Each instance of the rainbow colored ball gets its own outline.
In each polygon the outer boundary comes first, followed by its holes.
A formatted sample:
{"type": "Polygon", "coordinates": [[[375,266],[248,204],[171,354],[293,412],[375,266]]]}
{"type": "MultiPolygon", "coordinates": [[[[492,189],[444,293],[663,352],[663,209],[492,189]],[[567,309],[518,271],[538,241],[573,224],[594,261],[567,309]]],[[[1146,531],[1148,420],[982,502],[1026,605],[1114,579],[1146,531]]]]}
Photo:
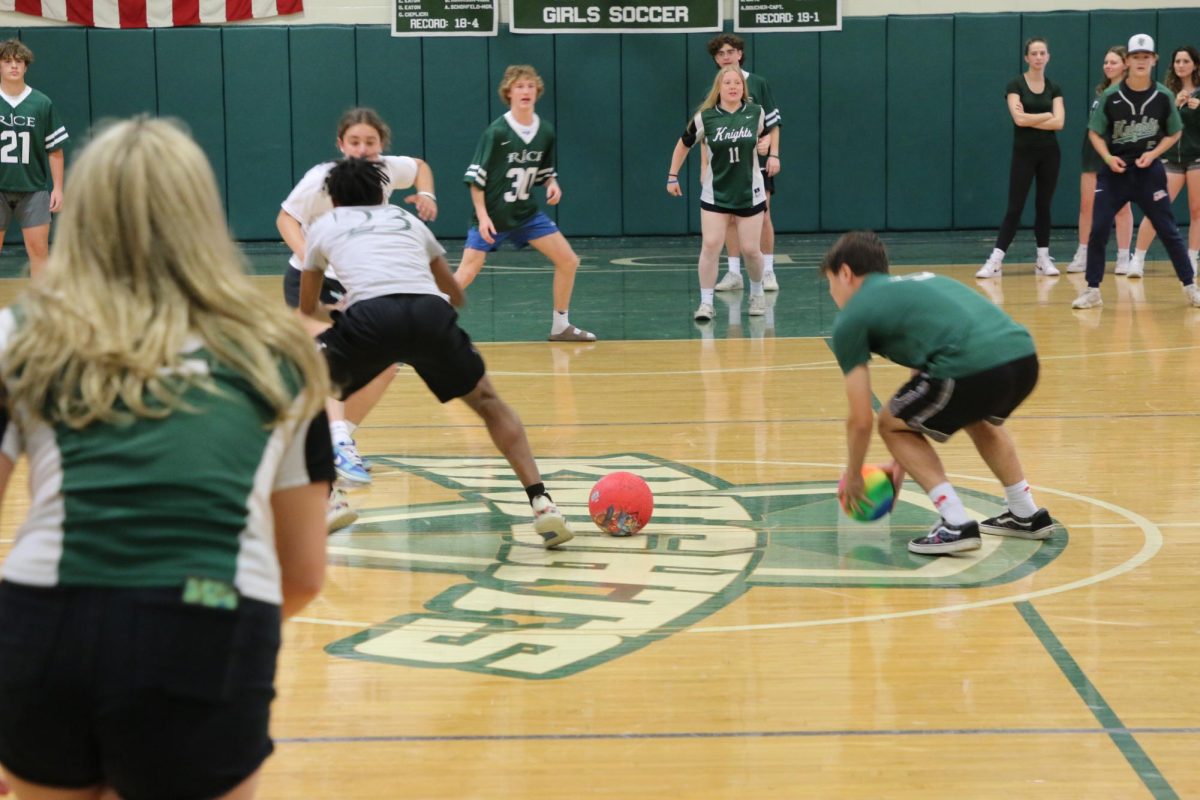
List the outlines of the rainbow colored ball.
{"type": "Polygon", "coordinates": [[[602,477],[594,486],[589,495],[589,514],[601,531],[612,536],[623,537],[638,533],[651,519],[654,505],[652,492],[645,480],[633,473],[618,471],[602,477]]]}
{"type": "Polygon", "coordinates": [[[861,469],[865,487],[865,500],[858,510],[848,507],[843,494],[844,478],[838,483],[838,496],[840,504],[848,517],[855,520],[864,522],[877,520],[892,510],[895,498],[894,488],[889,473],[876,465],[866,465],[861,469]]]}

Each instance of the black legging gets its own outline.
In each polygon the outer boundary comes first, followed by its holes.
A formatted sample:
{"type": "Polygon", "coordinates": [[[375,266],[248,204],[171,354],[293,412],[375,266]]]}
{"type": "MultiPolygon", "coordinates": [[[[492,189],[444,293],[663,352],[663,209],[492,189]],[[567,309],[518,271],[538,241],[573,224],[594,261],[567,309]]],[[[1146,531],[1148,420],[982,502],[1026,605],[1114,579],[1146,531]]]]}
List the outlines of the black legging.
{"type": "Polygon", "coordinates": [[[1035,199],[1035,237],[1037,247],[1049,247],[1051,228],[1051,207],[1060,167],[1061,156],[1057,143],[1053,145],[1034,148],[1014,148],[1012,154],[1007,211],[998,233],[995,247],[1006,252],[1014,239],[1030,187],[1036,177],[1037,185],[1035,199]]]}

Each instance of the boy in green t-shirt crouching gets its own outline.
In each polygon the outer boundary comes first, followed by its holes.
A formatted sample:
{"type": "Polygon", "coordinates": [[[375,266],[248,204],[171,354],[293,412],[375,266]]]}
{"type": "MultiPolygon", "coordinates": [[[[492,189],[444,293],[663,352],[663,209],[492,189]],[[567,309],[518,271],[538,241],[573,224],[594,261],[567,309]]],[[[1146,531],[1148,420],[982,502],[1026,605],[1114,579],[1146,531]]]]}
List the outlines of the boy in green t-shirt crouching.
{"type": "Polygon", "coordinates": [[[980,548],[980,532],[1036,540],[1049,538],[1054,524],[1048,512],[1035,504],[1012,441],[1002,424],[1029,395],[1037,382],[1039,365],[1034,344],[1028,331],[974,290],[954,280],[927,272],[891,277],[885,247],[873,231],[853,231],[843,235],[824,256],[820,267],[840,312],[833,325],[832,347],[844,375],[849,409],[847,421],[848,458],[842,493],[845,503],[857,506],[865,500],[862,472],[874,421],[868,365],[872,352],[913,370],[912,378],[901,386],[879,414],[878,430],[895,462],[887,466],[898,489],[906,472],[925,490],[941,517],[926,536],[910,541],[910,552],[936,555],[980,548]],[[990,469],[1003,485],[1008,506],[1002,514],[979,522],[972,520],[947,478],[943,466],[929,439],[943,442],[959,430],[965,430],[990,469]]]}

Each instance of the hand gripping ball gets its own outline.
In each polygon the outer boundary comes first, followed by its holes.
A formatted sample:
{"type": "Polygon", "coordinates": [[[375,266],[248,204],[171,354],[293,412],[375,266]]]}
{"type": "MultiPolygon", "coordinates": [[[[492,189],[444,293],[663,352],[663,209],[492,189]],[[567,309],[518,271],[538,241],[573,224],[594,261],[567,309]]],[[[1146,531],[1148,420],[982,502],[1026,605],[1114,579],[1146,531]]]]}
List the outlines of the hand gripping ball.
{"type": "Polygon", "coordinates": [[[894,488],[889,473],[876,465],[866,465],[861,469],[865,487],[866,500],[859,510],[850,509],[843,495],[844,478],[838,483],[838,497],[844,511],[852,519],[863,522],[876,520],[890,512],[894,503],[894,488]]]}

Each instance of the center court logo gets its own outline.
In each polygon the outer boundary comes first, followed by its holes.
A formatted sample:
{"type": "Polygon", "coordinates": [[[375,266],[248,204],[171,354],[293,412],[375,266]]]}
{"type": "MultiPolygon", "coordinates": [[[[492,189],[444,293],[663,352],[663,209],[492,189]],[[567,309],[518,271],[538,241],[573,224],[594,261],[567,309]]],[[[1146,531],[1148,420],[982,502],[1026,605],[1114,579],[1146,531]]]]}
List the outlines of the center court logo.
{"type": "MultiPolygon", "coordinates": [[[[358,568],[459,574],[464,580],[427,599],[422,612],[402,614],[327,646],[332,655],[412,667],[450,668],[528,679],[560,678],[594,668],[691,627],[751,591],[770,591],[770,587],[842,586],[966,588],[1011,582],[1051,562],[1066,545],[1066,530],[1043,542],[984,536],[984,548],[966,557],[934,558],[907,553],[906,542],[932,522],[932,507],[922,492],[903,491],[892,514],[873,524],[853,523],[838,513],[835,480],[779,484],[734,485],[693,468],[641,455],[616,456],[538,461],[559,507],[572,522],[578,536],[562,550],[545,551],[531,528],[526,497],[503,458],[374,458],[380,471],[393,469],[417,475],[459,493],[461,501],[368,511],[350,535],[330,541],[333,562],[358,568]],[[605,537],[587,519],[587,493],[597,478],[614,470],[632,471],[647,480],[655,495],[654,519],[642,535],[626,538],[605,537]]],[[[978,517],[998,514],[1003,502],[963,489],[963,500],[978,517]]]]}

